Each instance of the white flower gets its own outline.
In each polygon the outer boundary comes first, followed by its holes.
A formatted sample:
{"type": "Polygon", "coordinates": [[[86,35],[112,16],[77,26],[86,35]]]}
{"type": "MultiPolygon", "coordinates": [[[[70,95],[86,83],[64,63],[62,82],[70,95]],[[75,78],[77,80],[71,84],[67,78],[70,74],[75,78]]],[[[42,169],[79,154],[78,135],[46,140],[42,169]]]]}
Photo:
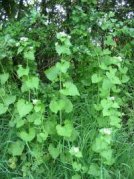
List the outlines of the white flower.
{"type": "Polygon", "coordinates": [[[66,36],[68,35],[64,32],[60,32],[58,33],[62,36],[66,36]]]}
{"type": "Polygon", "coordinates": [[[58,42],[57,43],[56,41],[55,46],[58,46],[58,42]]]}
{"type": "Polygon", "coordinates": [[[91,26],[89,29],[88,27],[88,32],[91,33],[91,29],[92,31],[91,26]]]}
{"type": "Polygon", "coordinates": [[[30,4],[32,5],[36,2],[34,0],[30,0],[29,3],[30,4]]]}
{"type": "Polygon", "coordinates": [[[47,22],[46,20],[44,24],[47,26],[49,23],[48,19],[47,22]]]}
{"type": "Polygon", "coordinates": [[[71,39],[71,37],[72,36],[68,35],[68,38],[71,39]]]}
{"type": "Polygon", "coordinates": [[[36,99],[34,99],[32,100],[34,105],[37,104],[38,100],[36,99]]]}
{"type": "Polygon", "coordinates": [[[30,48],[32,51],[33,47],[32,46],[28,48],[30,48]]]}
{"type": "Polygon", "coordinates": [[[82,156],[82,154],[80,150],[79,151],[79,147],[73,147],[75,146],[71,147],[71,149],[69,151],[70,154],[78,158],[81,158],[82,156]]]}
{"type": "Polygon", "coordinates": [[[102,25],[102,21],[99,21],[98,24],[100,27],[102,25]]]}
{"type": "Polygon", "coordinates": [[[121,57],[120,56],[116,58],[121,62],[123,61],[121,57]]]}
{"type": "Polygon", "coordinates": [[[115,97],[113,96],[108,98],[113,101],[115,100],[115,97]]]}
{"type": "Polygon", "coordinates": [[[60,32],[56,35],[60,35],[62,37],[68,37],[70,39],[72,37],[64,32],[60,32]]]}
{"type": "Polygon", "coordinates": [[[97,41],[96,46],[98,46],[99,48],[100,45],[97,41]]]}
{"type": "Polygon", "coordinates": [[[24,41],[28,41],[28,38],[26,37],[21,37],[20,40],[26,42],[24,41]]]}
{"type": "Polygon", "coordinates": [[[20,44],[18,41],[16,44],[16,46],[17,48],[20,44]]]}
{"type": "Polygon", "coordinates": [[[111,128],[104,128],[100,130],[101,133],[107,135],[111,135],[111,132],[112,134],[111,128]]]}
{"type": "Polygon", "coordinates": [[[73,149],[75,153],[78,153],[79,152],[79,148],[78,147],[74,147],[73,149]]]}
{"type": "Polygon", "coordinates": [[[75,153],[75,154],[79,152],[79,148],[78,147],[74,147],[74,146],[70,149],[70,153],[75,153]]]}

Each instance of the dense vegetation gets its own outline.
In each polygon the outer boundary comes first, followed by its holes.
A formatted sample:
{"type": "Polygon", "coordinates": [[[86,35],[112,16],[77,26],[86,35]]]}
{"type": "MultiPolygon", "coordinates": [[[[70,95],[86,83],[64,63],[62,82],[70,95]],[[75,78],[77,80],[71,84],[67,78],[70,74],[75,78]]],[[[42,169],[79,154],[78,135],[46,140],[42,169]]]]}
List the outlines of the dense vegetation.
{"type": "Polygon", "coordinates": [[[134,140],[134,78],[133,74],[134,68],[134,26],[133,11],[134,5],[133,0],[43,0],[0,0],[0,179],[110,179],[133,179],[134,175],[134,148],[133,144],[134,140]]]}

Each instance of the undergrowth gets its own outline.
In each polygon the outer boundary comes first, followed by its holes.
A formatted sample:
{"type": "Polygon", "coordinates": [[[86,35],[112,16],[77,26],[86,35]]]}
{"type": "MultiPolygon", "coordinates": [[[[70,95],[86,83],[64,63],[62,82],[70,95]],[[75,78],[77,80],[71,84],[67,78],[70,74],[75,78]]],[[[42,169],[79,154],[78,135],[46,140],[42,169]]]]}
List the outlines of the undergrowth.
{"type": "Polygon", "coordinates": [[[134,120],[133,85],[134,81],[133,72],[134,67],[133,60],[134,34],[132,30],[132,26],[133,20],[121,22],[117,20],[114,13],[110,11],[107,15],[101,12],[90,12],[86,14],[81,8],[76,7],[72,14],[70,26],[72,29],[70,34],[59,28],[57,24],[47,23],[47,19],[39,13],[33,12],[19,22],[8,23],[0,32],[0,142],[0,179],[17,179],[21,178],[40,179],[89,179],[99,178],[102,179],[133,179],[134,173],[134,159],[133,140],[134,120]],[[101,43],[100,36],[104,31],[103,48],[101,43]],[[126,36],[129,40],[124,42],[121,37],[126,36]],[[101,26],[97,20],[100,16],[101,26]],[[33,26],[39,26],[35,30],[33,26]],[[118,40],[114,40],[118,35],[118,40]],[[113,27],[114,31],[110,32],[113,27]],[[97,31],[93,30],[97,27],[97,31]],[[90,15],[90,21],[88,20],[90,15]]]}

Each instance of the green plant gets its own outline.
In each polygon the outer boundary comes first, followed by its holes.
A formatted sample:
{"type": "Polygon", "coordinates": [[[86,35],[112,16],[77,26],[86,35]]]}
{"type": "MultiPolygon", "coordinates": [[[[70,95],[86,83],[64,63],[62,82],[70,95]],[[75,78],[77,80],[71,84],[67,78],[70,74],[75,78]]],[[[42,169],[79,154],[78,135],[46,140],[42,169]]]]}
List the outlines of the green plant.
{"type": "Polygon", "coordinates": [[[0,2],[0,13],[2,25],[0,27],[0,142],[0,178],[24,178],[55,179],[60,178],[71,179],[92,179],[133,178],[133,169],[134,165],[133,150],[133,83],[133,50],[134,44],[133,39],[134,35],[133,30],[133,19],[131,19],[131,13],[123,12],[118,3],[104,2],[94,0],[90,1],[85,0],[81,1],[64,1],[58,2],[44,1],[32,3],[24,1],[13,1],[6,6],[4,1],[0,2]],[[116,14],[117,8],[121,10],[116,14]]]}

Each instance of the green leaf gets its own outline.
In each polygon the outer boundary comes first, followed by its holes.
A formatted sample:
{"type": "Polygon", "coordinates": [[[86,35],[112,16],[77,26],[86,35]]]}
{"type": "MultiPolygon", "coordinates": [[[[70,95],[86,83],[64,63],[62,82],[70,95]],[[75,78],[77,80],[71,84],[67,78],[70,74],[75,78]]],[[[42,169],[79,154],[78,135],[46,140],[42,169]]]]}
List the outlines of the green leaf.
{"type": "Polygon", "coordinates": [[[91,164],[89,168],[88,174],[89,174],[95,177],[99,177],[101,175],[99,166],[96,164],[91,164]]]}
{"type": "Polygon", "coordinates": [[[33,113],[28,115],[27,118],[27,120],[31,123],[35,123],[33,124],[38,125],[39,122],[40,124],[40,120],[41,121],[43,116],[42,115],[40,112],[33,112],[33,113]],[[39,121],[38,122],[38,120],[39,120],[39,121]]]}
{"type": "Polygon", "coordinates": [[[119,69],[122,74],[126,74],[128,70],[128,68],[126,67],[121,67],[123,68],[120,67],[119,69]]]}
{"type": "Polygon", "coordinates": [[[0,81],[1,85],[3,85],[8,81],[9,77],[9,73],[3,73],[5,74],[0,74],[0,81]]]}
{"type": "Polygon", "coordinates": [[[23,100],[25,99],[20,99],[17,103],[17,110],[21,118],[22,117],[23,117],[30,113],[32,110],[33,106],[30,102],[23,100]]]}
{"type": "Polygon", "coordinates": [[[121,119],[117,116],[110,115],[110,125],[118,128],[121,128],[121,123],[120,125],[121,119]]]}
{"type": "Polygon", "coordinates": [[[0,115],[6,113],[8,109],[9,108],[2,103],[0,103],[0,115]]]}
{"type": "Polygon", "coordinates": [[[124,83],[128,82],[130,78],[126,75],[123,75],[121,81],[123,83],[124,83]]]}
{"type": "Polygon", "coordinates": [[[64,126],[58,125],[56,127],[57,133],[59,136],[68,137],[68,138],[71,137],[73,131],[73,127],[72,122],[71,122],[68,120],[67,119],[64,123],[64,126]]]}
{"type": "Polygon", "coordinates": [[[34,51],[30,50],[31,51],[24,52],[24,58],[28,60],[34,61],[35,60],[34,51]]]}
{"type": "Polygon", "coordinates": [[[16,128],[20,128],[21,127],[25,124],[25,120],[23,119],[17,119],[16,122],[16,128]]]}
{"type": "Polygon", "coordinates": [[[46,132],[42,132],[38,134],[37,135],[37,141],[41,143],[42,143],[47,139],[48,135],[49,134],[45,131],[46,132]]]}
{"type": "Polygon", "coordinates": [[[6,95],[5,90],[4,88],[0,88],[0,93],[1,97],[4,97],[6,95]]]}
{"type": "Polygon", "coordinates": [[[73,106],[71,102],[68,98],[64,98],[62,99],[55,101],[57,100],[53,100],[51,101],[49,106],[51,111],[55,113],[56,113],[61,110],[63,110],[67,113],[69,113],[73,110],[73,106]]]}
{"type": "Polygon", "coordinates": [[[110,68],[110,72],[106,72],[106,75],[110,81],[114,84],[121,84],[121,82],[119,78],[117,77],[115,73],[116,73],[117,69],[110,68]]]}
{"type": "Polygon", "coordinates": [[[73,129],[72,133],[70,138],[67,138],[67,140],[72,142],[76,141],[77,137],[78,139],[79,133],[77,130],[73,129]]]}
{"type": "Polygon", "coordinates": [[[71,52],[68,46],[64,45],[60,46],[62,45],[57,44],[56,46],[56,50],[59,55],[65,54],[66,55],[71,55],[71,52]]]}
{"type": "Polygon", "coordinates": [[[115,101],[114,101],[112,105],[112,108],[120,108],[119,104],[115,101]]]}
{"type": "Polygon", "coordinates": [[[31,149],[32,157],[35,157],[36,161],[35,163],[41,165],[39,164],[42,164],[44,162],[45,156],[43,158],[44,152],[43,153],[42,149],[41,145],[40,145],[36,143],[37,144],[33,144],[31,149]],[[38,163],[36,163],[36,162],[37,162],[38,163]]]}
{"type": "Polygon", "coordinates": [[[68,98],[64,98],[64,109],[66,113],[70,113],[73,109],[73,107],[72,103],[68,98]]]}
{"type": "Polygon", "coordinates": [[[68,153],[70,152],[62,152],[60,155],[60,161],[65,164],[69,163],[73,163],[72,162],[73,157],[68,153]]]}
{"type": "Polygon", "coordinates": [[[75,162],[74,163],[73,161],[72,166],[75,171],[80,171],[82,167],[81,163],[75,162]]]}
{"type": "Polygon", "coordinates": [[[51,101],[49,106],[52,112],[56,113],[61,110],[63,109],[65,104],[64,105],[64,100],[61,99],[57,101],[55,100],[53,100],[51,101]]]}
{"type": "Polygon", "coordinates": [[[53,120],[49,120],[45,122],[45,126],[44,127],[48,134],[53,135],[51,134],[56,134],[56,125],[57,125],[56,121],[52,119],[53,120]]]}
{"type": "Polygon", "coordinates": [[[90,1],[94,4],[97,4],[97,0],[92,0],[90,1]]]}
{"type": "Polygon", "coordinates": [[[102,76],[101,78],[98,74],[93,74],[91,78],[92,79],[92,83],[97,83],[101,81],[102,80],[102,76]]]}
{"type": "Polygon", "coordinates": [[[28,68],[23,68],[22,65],[19,65],[19,70],[18,68],[17,73],[19,78],[23,76],[28,76],[29,72],[29,68],[27,67],[28,68]]]}
{"type": "Polygon", "coordinates": [[[120,89],[115,85],[112,87],[112,91],[115,93],[118,93],[122,90],[120,89]]]}
{"type": "Polygon", "coordinates": [[[4,103],[7,107],[8,106],[16,101],[16,96],[10,95],[6,96],[4,98],[4,103]]]}
{"type": "Polygon", "coordinates": [[[103,81],[102,86],[102,90],[105,91],[110,91],[111,87],[113,86],[110,80],[106,78],[104,78],[103,81]]]}
{"type": "Polygon", "coordinates": [[[63,85],[63,89],[60,90],[60,93],[67,96],[67,95],[70,96],[77,96],[78,95],[79,96],[80,95],[78,90],[76,86],[77,85],[75,85],[71,82],[65,82],[63,85]]]}
{"type": "Polygon", "coordinates": [[[103,116],[110,116],[110,110],[108,109],[112,108],[113,102],[111,100],[103,99],[101,101],[101,105],[103,109],[102,112],[103,112],[103,116]]]}
{"type": "Polygon", "coordinates": [[[103,162],[109,165],[112,165],[114,161],[113,159],[112,152],[113,154],[112,149],[109,148],[109,149],[103,151],[99,154],[104,158],[105,161],[103,162]]]}
{"type": "Polygon", "coordinates": [[[34,77],[29,77],[26,79],[25,79],[21,88],[22,92],[28,91],[34,89],[38,89],[39,87],[39,78],[37,77],[32,76],[34,77]]]}
{"type": "Polygon", "coordinates": [[[110,55],[111,53],[111,51],[110,50],[106,48],[107,49],[104,49],[102,53],[104,54],[102,55],[110,55]]]}
{"type": "Polygon", "coordinates": [[[39,101],[34,105],[34,109],[36,113],[38,112],[43,113],[45,111],[45,107],[43,103],[40,101],[39,101]]]}
{"type": "Polygon", "coordinates": [[[107,39],[105,40],[105,44],[108,45],[116,47],[116,43],[113,39],[112,36],[107,36],[107,39]]]}
{"type": "Polygon", "coordinates": [[[45,73],[47,77],[50,81],[52,81],[56,80],[59,74],[60,73],[58,68],[55,67],[57,66],[54,66],[45,71],[45,73]]]}
{"type": "Polygon", "coordinates": [[[34,121],[34,123],[36,126],[41,125],[42,122],[41,117],[43,116],[41,116],[37,117],[34,121]]]}
{"type": "Polygon", "coordinates": [[[60,152],[60,151],[59,147],[54,147],[54,145],[52,144],[50,144],[48,150],[53,159],[55,159],[59,156],[60,152]]]}
{"type": "Polygon", "coordinates": [[[37,77],[29,77],[29,78],[26,82],[27,87],[30,89],[34,88],[37,89],[38,89],[39,85],[39,78],[37,77]]]}
{"type": "Polygon", "coordinates": [[[21,156],[24,149],[24,145],[25,146],[23,142],[21,141],[17,141],[13,143],[9,146],[8,152],[14,156],[21,156]]]}
{"type": "Polygon", "coordinates": [[[111,142],[111,135],[106,135],[108,136],[104,135],[106,136],[99,135],[95,140],[94,144],[93,142],[92,150],[98,153],[102,153],[101,152],[108,149],[111,142]]]}
{"type": "Polygon", "coordinates": [[[30,128],[28,132],[27,132],[23,130],[18,133],[18,135],[23,141],[28,142],[32,141],[35,137],[35,129],[34,128],[30,128]]]}
{"type": "Polygon", "coordinates": [[[73,174],[72,179],[81,179],[81,176],[77,174],[75,175],[74,176],[73,174]]]}
{"type": "Polygon", "coordinates": [[[62,73],[66,73],[70,65],[71,64],[67,61],[62,60],[62,61],[57,63],[56,66],[57,69],[62,73]]]}

